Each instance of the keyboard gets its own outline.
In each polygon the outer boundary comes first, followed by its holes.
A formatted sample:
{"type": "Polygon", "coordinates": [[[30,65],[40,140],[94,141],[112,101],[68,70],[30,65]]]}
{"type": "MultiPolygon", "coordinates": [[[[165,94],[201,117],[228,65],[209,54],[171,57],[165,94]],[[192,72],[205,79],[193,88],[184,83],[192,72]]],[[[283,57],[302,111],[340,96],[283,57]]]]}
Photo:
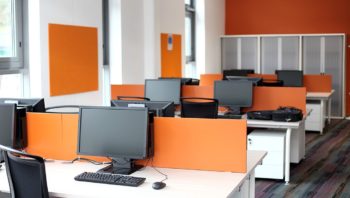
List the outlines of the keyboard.
{"type": "Polygon", "coordinates": [[[112,174],[108,173],[88,172],[84,172],[73,178],[78,181],[82,181],[98,183],[109,184],[120,185],[136,187],[140,185],[144,182],[146,178],[130,176],[112,174]]]}
{"type": "Polygon", "coordinates": [[[230,115],[218,115],[218,117],[216,118],[223,119],[242,119],[242,115],[228,114],[230,115]]]}

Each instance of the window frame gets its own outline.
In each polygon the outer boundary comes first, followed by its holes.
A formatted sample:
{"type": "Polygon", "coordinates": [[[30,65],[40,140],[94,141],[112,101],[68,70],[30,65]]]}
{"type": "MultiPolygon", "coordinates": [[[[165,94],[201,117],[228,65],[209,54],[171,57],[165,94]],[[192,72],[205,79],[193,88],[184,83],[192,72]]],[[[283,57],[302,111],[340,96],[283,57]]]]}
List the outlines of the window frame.
{"type": "Polygon", "coordinates": [[[196,17],[195,5],[195,0],[190,0],[190,4],[186,4],[185,2],[185,18],[189,17],[191,21],[191,56],[187,56],[186,54],[186,63],[193,62],[195,62],[196,58],[195,53],[196,49],[195,46],[196,42],[195,44],[196,37],[195,39],[196,33],[195,35],[196,17]]]}
{"type": "Polygon", "coordinates": [[[13,41],[15,56],[11,57],[0,57],[0,73],[4,74],[9,73],[9,70],[16,70],[18,71],[14,73],[21,73],[18,69],[24,69],[23,53],[23,1],[21,0],[11,0],[12,5],[13,3],[12,10],[12,16],[15,20],[15,23],[12,24],[13,32],[15,36],[13,41]]]}

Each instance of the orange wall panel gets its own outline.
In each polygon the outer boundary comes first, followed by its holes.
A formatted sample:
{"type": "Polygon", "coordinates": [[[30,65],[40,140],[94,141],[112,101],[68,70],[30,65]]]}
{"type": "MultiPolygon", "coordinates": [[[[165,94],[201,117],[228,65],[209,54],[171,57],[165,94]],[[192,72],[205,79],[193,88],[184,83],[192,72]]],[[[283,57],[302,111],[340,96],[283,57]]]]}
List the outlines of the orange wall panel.
{"type": "Polygon", "coordinates": [[[304,75],[303,82],[307,90],[307,92],[331,92],[332,88],[332,80],[331,75],[304,75]]]}
{"type": "Polygon", "coordinates": [[[201,74],[200,77],[200,86],[214,86],[214,82],[218,80],[222,80],[223,79],[223,75],[221,74],[201,74]]]}
{"type": "Polygon", "coordinates": [[[182,77],[182,46],[181,35],[172,34],[172,49],[168,51],[168,36],[169,34],[162,33],[161,36],[161,77],[182,77]]]}
{"type": "Polygon", "coordinates": [[[155,118],[154,140],[155,142],[155,153],[153,161],[153,165],[157,167],[208,170],[236,172],[246,172],[246,162],[247,158],[246,145],[246,130],[247,126],[245,120],[232,120],[210,119],[176,118],[155,118]]]}
{"type": "Polygon", "coordinates": [[[53,24],[49,24],[49,56],[50,78],[50,95],[53,96],[63,95],[98,90],[98,53],[97,28],[76,26],[53,24]]]}
{"type": "Polygon", "coordinates": [[[111,99],[115,100],[119,96],[131,96],[144,97],[144,85],[111,85],[111,99]]]}

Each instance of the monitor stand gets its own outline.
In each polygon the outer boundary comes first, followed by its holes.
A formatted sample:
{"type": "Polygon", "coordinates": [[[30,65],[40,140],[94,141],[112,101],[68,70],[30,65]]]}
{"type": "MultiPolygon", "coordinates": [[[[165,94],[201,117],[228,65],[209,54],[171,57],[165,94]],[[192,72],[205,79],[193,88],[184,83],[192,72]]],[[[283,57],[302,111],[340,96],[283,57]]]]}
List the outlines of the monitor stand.
{"type": "Polygon", "coordinates": [[[136,165],[134,160],[130,159],[120,158],[112,158],[112,164],[106,167],[99,170],[97,171],[99,172],[116,174],[120,174],[127,175],[131,174],[136,171],[144,167],[141,165],[136,165]]]}
{"type": "Polygon", "coordinates": [[[228,109],[227,112],[226,111],[224,115],[241,115],[241,108],[236,106],[227,106],[228,109]]]}

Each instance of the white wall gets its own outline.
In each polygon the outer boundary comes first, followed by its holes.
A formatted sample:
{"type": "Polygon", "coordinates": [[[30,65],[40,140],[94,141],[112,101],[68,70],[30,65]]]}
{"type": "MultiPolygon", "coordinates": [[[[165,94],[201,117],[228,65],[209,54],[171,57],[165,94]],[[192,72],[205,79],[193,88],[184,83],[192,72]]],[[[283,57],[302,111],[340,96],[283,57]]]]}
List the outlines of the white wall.
{"type": "Polygon", "coordinates": [[[45,99],[46,106],[75,104],[84,105],[101,105],[103,100],[102,84],[102,11],[102,1],[98,0],[41,0],[35,3],[31,1],[29,8],[29,13],[33,13],[35,17],[28,19],[30,20],[29,24],[34,24],[35,26],[30,28],[29,32],[30,38],[29,46],[31,50],[29,57],[31,91],[33,97],[44,97],[45,99]],[[50,96],[49,66],[48,31],[48,23],[75,25],[80,26],[98,27],[98,47],[99,86],[98,91],[88,92],[79,94],[75,94],[53,97],[50,96]]]}

